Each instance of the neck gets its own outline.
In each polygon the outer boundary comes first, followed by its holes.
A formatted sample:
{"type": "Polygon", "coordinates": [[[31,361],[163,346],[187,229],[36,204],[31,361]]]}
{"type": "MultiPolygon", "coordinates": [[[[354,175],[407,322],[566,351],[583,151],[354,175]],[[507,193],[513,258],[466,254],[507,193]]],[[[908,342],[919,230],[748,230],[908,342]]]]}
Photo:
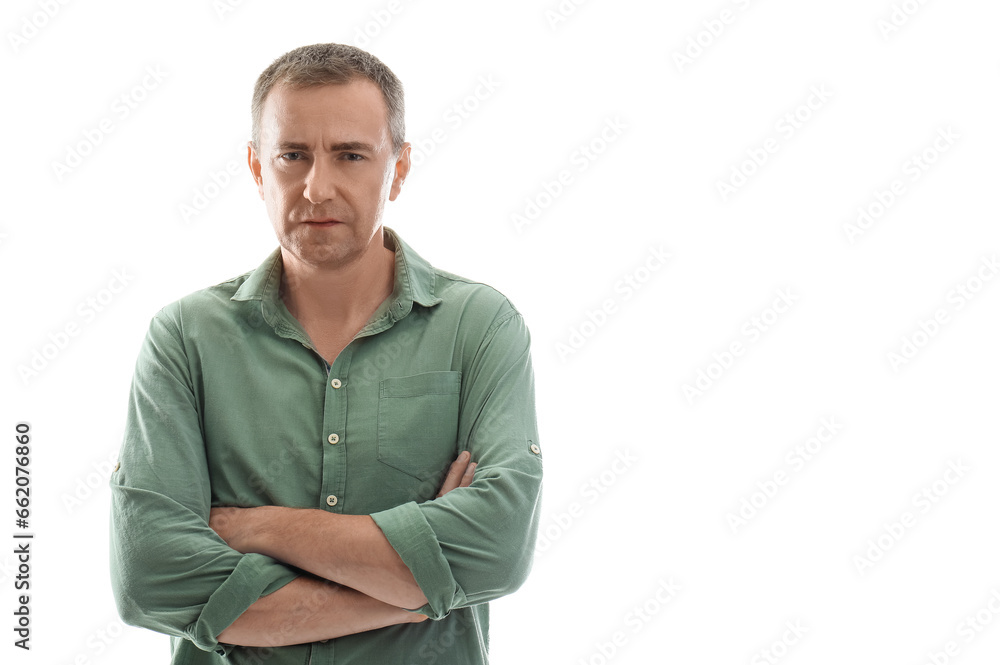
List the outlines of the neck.
{"type": "Polygon", "coordinates": [[[283,271],[281,283],[281,297],[291,314],[302,323],[318,321],[336,322],[341,325],[355,323],[359,328],[377,308],[392,292],[394,284],[394,252],[384,246],[381,234],[372,240],[372,247],[353,263],[333,268],[318,266],[301,261],[282,248],[283,271]]]}

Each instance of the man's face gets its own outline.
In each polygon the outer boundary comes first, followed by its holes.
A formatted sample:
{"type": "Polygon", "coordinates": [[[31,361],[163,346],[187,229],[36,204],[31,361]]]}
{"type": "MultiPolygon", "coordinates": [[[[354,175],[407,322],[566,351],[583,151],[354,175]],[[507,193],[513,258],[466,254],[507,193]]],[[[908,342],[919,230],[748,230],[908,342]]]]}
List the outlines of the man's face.
{"type": "Polygon", "coordinates": [[[259,152],[249,146],[249,164],[282,249],[304,263],[315,267],[338,268],[356,261],[367,251],[381,251],[381,221],[385,201],[394,200],[409,169],[409,143],[398,156],[393,153],[384,100],[378,86],[364,78],[347,83],[301,88],[278,84],[270,91],[263,106],[260,122],[259,152]]]}

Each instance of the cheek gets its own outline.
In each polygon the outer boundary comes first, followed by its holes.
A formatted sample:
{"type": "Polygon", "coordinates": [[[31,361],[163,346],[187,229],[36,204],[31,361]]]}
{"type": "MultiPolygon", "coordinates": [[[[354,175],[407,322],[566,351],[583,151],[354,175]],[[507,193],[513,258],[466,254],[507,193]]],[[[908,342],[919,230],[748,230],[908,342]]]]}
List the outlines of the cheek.
{"type": "Polygon", "coordinates": [[[384,201],[390,194],[393,186],[394,178],[394,172],[390,171],[384,173],[381,181],[378,185],[377,191],[373,190],[372,194],[378,196],[379,201],[384,201]]]}
{"type": "Polygon", "coordinates": [[[279,209],[286,206],[292,194],[292,187],[286,182],[279,177],[273,178],[269,181],[265,181],[265,198],[268,202],[269,207],[273,207],[279,209]]]}
{"type": "Polygon", "coordinates": [[[273,227],[277,230],[281,230],[285,225],[290,211],[291,205],[282,190],[272,185],[265,193],[264,201],[266,210],[273,227]]]}

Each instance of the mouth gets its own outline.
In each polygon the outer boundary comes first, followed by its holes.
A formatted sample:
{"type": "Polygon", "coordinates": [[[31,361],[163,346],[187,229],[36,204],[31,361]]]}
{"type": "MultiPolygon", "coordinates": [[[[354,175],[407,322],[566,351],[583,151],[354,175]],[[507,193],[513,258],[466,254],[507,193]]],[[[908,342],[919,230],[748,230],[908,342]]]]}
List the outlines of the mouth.
{"type": "Polygon", "coordinates": [[[304,221],[303,223],[310,226],[323,228],[332,227],[343,223],[333,218],[319,218],[317,219],[309,219],[304,221]]]}

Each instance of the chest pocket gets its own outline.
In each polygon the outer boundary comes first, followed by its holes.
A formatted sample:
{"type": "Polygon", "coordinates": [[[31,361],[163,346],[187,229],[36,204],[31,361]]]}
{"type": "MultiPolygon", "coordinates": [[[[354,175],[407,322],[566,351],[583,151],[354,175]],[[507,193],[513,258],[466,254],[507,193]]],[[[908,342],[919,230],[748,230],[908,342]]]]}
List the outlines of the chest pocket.
{"type": "Polygon", "coordinates": [[[441,477],[456,455],[461,377],[461,373],[456,371],[435,371],[404,377],[390,377],[379,382],[377,442],[377,457],[380,462],[421,480],[441,477]]]}

